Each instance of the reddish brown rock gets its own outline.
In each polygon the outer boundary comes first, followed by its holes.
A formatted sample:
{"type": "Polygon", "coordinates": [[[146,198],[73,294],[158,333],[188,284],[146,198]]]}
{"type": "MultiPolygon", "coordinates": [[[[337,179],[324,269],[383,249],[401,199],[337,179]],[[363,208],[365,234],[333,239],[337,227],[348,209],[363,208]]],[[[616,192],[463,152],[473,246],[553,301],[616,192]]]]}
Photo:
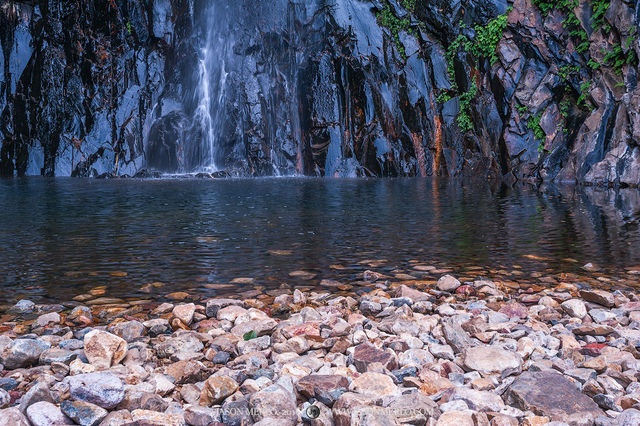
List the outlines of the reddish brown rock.
{"type": "Polygon", "coordinates": [[[340,389],[348,389],[349,385],[349,382],[346,377],[338,375],[310,375],[301,379],[300,379],[296,385],[296,389],[299,393],[308,398],[315,397],[317,398],[319,394],[324,394],[333,392],[340,389]]]}
{"type": "Polygon", "coordinates": [[[398,365],[396,357],[391,353],[377,348],[368,343],[363,343],[355,348],[353,356],[353,362],[359,372],[367,372],[367,366],[372,363],[377,362],[381,364],[390,371],[397,369],[398,365]]]}
{"type": "Polygon", "coordinates": [[[553,371],[542,371],[532,372],[528,371],[520,375],[509,388],[506,394],[506,402],[524,411],[531,411],[538,415],[550,417],[554,421],[560,421],[569,423],[591,421],[604,414],[594,401],[579,391],[574,384],[562,375],[553,371]]]}
{"type": "Polygon", "coordinates": [[[603,290],[597,289],[593,289],[589,290],[581,290],[580,295],[585,301],[592,302],[610,308],[615,305],[615,299],[614,295],[610,293],[603,290]]]}

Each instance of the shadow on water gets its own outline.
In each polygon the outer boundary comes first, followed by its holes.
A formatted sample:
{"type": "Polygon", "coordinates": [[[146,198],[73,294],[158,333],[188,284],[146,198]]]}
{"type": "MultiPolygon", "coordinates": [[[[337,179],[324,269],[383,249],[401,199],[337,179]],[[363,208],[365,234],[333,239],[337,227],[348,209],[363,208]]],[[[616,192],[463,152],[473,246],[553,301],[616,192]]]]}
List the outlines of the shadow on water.
{"type": "Polygon", "coordinates": [[[389,275],[409,272],[421,280],[438,278],[412,270],[416,263],[454,270],[456,276],[497,278],[538,285],[541,276],[566,276],[570,281],[595,279],[580,268],[589,261],[603,267],[597,276],[603,286],[628,287],[638,282],[640,238],[640,192],[632,190],[600,191],[592,188],[546,187],[536,190],[523,186],[512,187],[447,180],[411,179],[368,180],[327,180],[299,178],[208,180],[182,179],[99,181],[92,180],[31,178],[0,181],[0,277],[0,298],[8,303],[22,297],[46,301],[63,301],[101,286],[107,296],[140,297],[151,282],[162,282],[157,295],[183,290],[211,296],[257,288],[273,289],[296,286],[317,287],[323,278],[358,285],[364,271],[371,268],[389,275]],[[297,269],[317,274],[311,281],[288,275],[297,269]],[[229,285],[232,278],[254,277],[254,284],[229,285]]]}

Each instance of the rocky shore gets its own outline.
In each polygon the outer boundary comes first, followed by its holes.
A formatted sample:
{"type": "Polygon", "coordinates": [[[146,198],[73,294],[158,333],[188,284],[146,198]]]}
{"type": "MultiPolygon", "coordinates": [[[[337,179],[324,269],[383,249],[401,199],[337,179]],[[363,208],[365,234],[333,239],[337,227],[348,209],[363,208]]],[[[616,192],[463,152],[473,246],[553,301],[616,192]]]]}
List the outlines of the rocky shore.
{"type": "Polygon", "coordinates": [[[399,424],[451,426],[512,425],[640,425],[640,298],[632,292],[606,291],[567,282],[539,292],[512,289],[498,281],[461,282],[449,274],[432,283],[396,284],[377,272],[366,271],[364,279],[372,283],[369,293],[349,295],[298,290],[268,298],[203,300],[192,294],[174,303],[130,302],[122,305],[103,297],[100,304],[37,305],[24,299],[0,316],[0,425],[213,425],[394,425],[399,424]]]}

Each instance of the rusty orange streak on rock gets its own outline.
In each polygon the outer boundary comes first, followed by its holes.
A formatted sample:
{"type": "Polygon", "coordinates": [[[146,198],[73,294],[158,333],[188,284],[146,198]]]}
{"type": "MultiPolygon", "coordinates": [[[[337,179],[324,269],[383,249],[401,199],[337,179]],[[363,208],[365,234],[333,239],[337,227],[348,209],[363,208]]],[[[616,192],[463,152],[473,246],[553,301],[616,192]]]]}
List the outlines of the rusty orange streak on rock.
{"type": "Polygon", "coordinates": [[[434,133],[435,149],[435,154],[433,160],[433,175],[436,176],[439,174],[440,168],[443,144],[442,141],[442,124],[440,116],[435,107],[432,94],[430,96],[430,103],[432,111],[434,111],[434,119],[435,129],[434,133]]]}
{"type": "Polygon", "coordinates": [[[421,141],[420,135],[412,132],[411,135],[417,159],[421,177],[427,177],[426,170],[426,164],[425,153],[421,141]]]}

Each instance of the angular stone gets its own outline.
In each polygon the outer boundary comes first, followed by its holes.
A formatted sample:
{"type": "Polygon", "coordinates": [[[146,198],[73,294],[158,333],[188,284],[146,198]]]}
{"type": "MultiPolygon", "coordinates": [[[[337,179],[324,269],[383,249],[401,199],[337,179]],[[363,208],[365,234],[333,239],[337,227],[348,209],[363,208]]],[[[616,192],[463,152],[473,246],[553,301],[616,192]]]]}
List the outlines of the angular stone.
{"type": "Polygon", "coordinates": [[[436,286],[439,290],[449,292],[454,292],[461,284],[459,280],[454,277],[450,275],[444,275],[437,282],[436,286]]]}
{"type": "Polygon", "coordinates": [[[598,304],[604,306],[608,308],[615,306],[615,298],[613,294],[599,289],[593,289],[589,290],[580,290],[580,296],[586,301],[598,304]]]}
{"type": "Polygon", "coordinates": [[[454,410],[452,411],[448,411],[444,413],[440,416],[435,424],[437,426],[476,426],[471,411],[460,411],[454,410]]]}
{"type": "Polygon", "coordinates": [[[192,332],[184,332],[174,334],[173,337],[168,338],[163,342],[157,345],[155,349],[159,358],[171,358],[177,361],[183,359],[192,358],[192,355],[201,352],[204,348],[202,341],[198,338],[196,334],[192,332]]]}
{"type": "Polygon", "coordinates": [[[454,353],[452,348],[448,345],[443,345],[434,343],[429,345],[429,351],[434,357],[439,358],[445,359],[453,361],[454,359],[454,353]]]}
{"type": "Polygon", "coordinates": [[[205,383],[200,396],[200,405],[205,406],[217,405],[229,396],[233,394],[238,388],[238,383],[230,377],[222,376],[211,376],[205,383]]]}
{"type": "Polygon", "coordinates": [[[195,304],[191,303],[187,304],[181,304],[174,307],[172,312],[173,316],[179,319],[184,324],[189,325],[192,323],[193,319],[196,309],[195,304]]]}
{"type": "Polygon", "coordinates": [[[69,350],[54,348],[50,348],[43,352],[40,356],[39,360],[40,364],[44,364],[61,363],[68,364],[72,361],[77,358],[78,354],[69,350]]]}
{"type": "Polygon", "coordinates": [[[429,351],[421,349],[410,349],[406,351],[401,353],[399,357],[399,363],[401,367],[413,366],[417,368],[420,368],[425,365],[434,362],[434,357],[429,351]]]}
{"type": "Polygon", "coordinates": [[[108,414],[108,411],[96,405],[81,401],[70,401],[69,400],[61,402],[61,409],[64,414],[79,425],[86,426],[98,426],[108,414]]]}
{"type": "Polygon", "coordinates": [[[246,396],[234,401],[227,400],[222,407],[222,421],[225,425],[234,426],[250,425],[253,421],[249,409],[249,396],[246,396]]]}
{"type": "Polygon", "coordinates": [[[102,422],[99,426],[119,426],[130,425],[133,421],[131,414],[128,410],[119,410],[110,412],[102,422]]]}
{"type": "Polygon", "coordinates": [[[145,327],[140,321],[133,321],[121,322],[110,326],[108,331],[121,338],[127,342],[131,342],[143,336],[144,335],[145,327]]]}
{"type": "Polygon", "coordinates": [[[187,423],[192,426],[207,426],[222,422],[221,411],[222,410],[194,405],[187,405],[184,410],[184,418],[187,423]]]}
{"type": "Polygon", "coordinates": [[[35,364],[39,361],[39,357],[43,352],[51,347],[49,343],[42,340],[34,339],[17,339],[12,342],[0,352],[0,364],[4,365],[5,369],[11,370],[35,364]]]}
{"type": "Polygon", "coordinates": [[[434,395],[446,389],[453,388],[455,385],[448,379],[431,370],[424,368],[419,373],[419,378],[423,383],[419,391],[425,394],[429,396],[434,395]]]}
{"type": "Polygon", "coordinates": [[[522,365],[522,359],[517,353],[504,350],[496,347],[486,346],[468,347],[464,352],[464,366],[469,369],[477,371],[484,374],[488,374],[499,373],[504,377],[521,371],[522,365]]]}
{"type": "Polygon", "coordinates": [[[178,384],[195,383],[204,380],[209,374],[205,366],[199,361],[186,360],[184,361],[179,361],[165,366],[164,371],[165,374],[173,378],[175,383],[178,384]]]}
{"type": "Polygon", "coordinates": [[[503,400],[496,393],[489,391],[480,391],[462,387],[455,387],[444,392],[443,397],[443,402],[452,401],[464,401],[470,409],[475,411],[490,412],[498,412],[505,407],[503,400]]]}
{"type": "Polygon", "coordinates": [[[33,426],[45,426],[74,425],[73,421],[63,414],[59,407],[49,402],[42,401],[32,405],[27,409],[26,416],[33,426]]]}
{"type": "Polygon", "coordinates": [[[468,347],[474,346],[478,343],[470,337],[462,328],[459,322],[453,318],[445,318],[442,323],[442,330],[446,341],[453,349],[458,354],[468,347]]]}
{"type": "Polygon", "coordinates": [[[320,394],[320,396],[340,390],[349,388],[349,382],[346,377],[338,375],[310,375],[299,380],[296,385],[296,390],[301,394],[307,398],[315,397],[317,400],[320,394]]]}
{"type": "Polygon", "coordinates": [[[170,325],[168,320],[163,318],[158,318],[150,320],[144,322],[143,325],[148,331],[149,335],[155,336],[166,333],[170,329],[170,325]]]}
{"type": "Polygon", "coordinates": [[[296,337],[303,337],[310,340],[315,341],[324,341],[320,333],[320,326],[318,322],[305,322],[301,324],[292,325],[284,327],[281,329],[283,336],[289,339],[296,337]]]}
{"type": "Polygon", "coordinates": [[[9,308],[8,313],[13,314],[21,315],[33,313],[36,309],[36,305],[33,301],[23,299],[16,303],[13,307],[9,308]]]}
{"type": "Polygon", "coordinates": [[[587,314],[586,306],[582,300],[578,299],[572,299],[566,301],[561,304],[561,306],[566,313],[571,316],[575,318],[584,318],[587,314]]]}
{"type": "Polygon", "coordinates": [[[249,401],[249,405],[253,420],[257,422],[267,418],[276,418],[281,420],[281,426],[292,426],[296,424],[297,420],[297,414],[295,398],[292,394],[279,385],[275,384],[251,395],[249,401]]]}
{"type": "Polygon", "coordinates": [[[44,382],[38,382],[30,388],[27,393],[23,395],[20,401],[20,411],[24,413],[30,405],[32,405],[38,402],[44,401],[54,403],[53,397],[50,391],[48,384],[44,382]]]}
{"type": "Polygon", "coordinates": [[[363,343],[356,347],[353,354],[353,363],[359,372],[366,372],[368,365],[375,362],[379,362],[386,368],[389,370],[394,370],[398,368],[397,358],[391,353],[377,348],[369,343],[363,343]]]}
{"type": "Polygon", "coordinates": [[[350,426],[352,423],[352,415],[364,409],[368,409],[375,405],[375,403],[373,399],[367,396],[349,392],[342,395],[336,402],[333,407],[333,419],[335,423],[335,426],[350,426]]]}
{"type": "Polygon", "coordinates": [[[634,408],[630,408],[625,410],[619,414],[613,419],[606,417],[600,417],[596,423],[599,426],[635,426],[640,425],[640,410],[634,408]]]}
{"type": "Polygon", "coordinates": [[[272,334],[276,327],[278,323],[274,320],[269,318],[265,320],[252,320],[239,324],[235,326],[231,329],[231,333],[236,336],[241,337],[250,332],[255,332],[257,337],[259,337],[272,334]]]}
{"type": "Polygon", "coordinates": [[[107,409],[111,409],[118,405],[125,397],[124,386],[120,379],[113,374],[106,372],[97,372],[67,377],[65,380],[68,382],[70,395],[74,400],[87,402],[107,409]]]}
{"type": "Polygon", "coordinates": [[[55,324],[60,322],[61,319],[59,314],[54,312],[46,314],[40,316],[36,319],[35,324],[38,327],[45,327],[50,324],[53,323],[55,324]]]}
{"type": "Polygon", "coordinates": [[[528,309],[523,305],[519,303],[515,302],[511,302],[506,304],[500,308],[498,312],[506,315],[510,318],[526,318],[528,315],[528,309]]]}
{"type": "Polygon", "coordinates": [[[543,371],[528,371],[520,375],[507,390],[506,397],[507,403],[525,411],[531,411],[540,416],[546,416],[555,421],[582,424],[587,421],[593,422],[597,417],[604,414],[594,401],[579,391],[574,384],[562,375],[551,370],[543,371]]]}
{"type": "Polygon", "coordinates": [[[349,390],[356,393],[366,395],[377,398],[395,394],[399,392],[399,390],[393,382],[392,378],[384,374],[372,372],[362,373],[359,377],[354,378],[349,387],[349,390]]]}
{"type": "Polygon", "coordinates": [[[440,414],[437,404],[427,396],[419,392],[412,392],[412,393],[400,395],[391,399],[391,401],[384,406],[395,414],[396,420],[402,424],[425,425],[428,420],[437,418],[440,414]]]}
{"type": "Polygon", "coordinates": [[[99,369],[107,369],[119,363],[126,356],[127,350],[127,342],[123,339],[117,336],[107,332],[99,330],[92,330],[84,336],[84,351],[89,363],[99,369]]]}
{"type": "Polygon", "coordinates": [[[137,409],[131,412],[133,423],[133,425],[156,426],[186,426],[183,415],[179,414],[162,413],[154,411],[137,409]]]}
{"type": "Polygon", "coordinates": [[[402,285],[397,288],[395,293],[396,297],[408,298],[413,302],[424,301],[428,301],[430,297],[425,293],[409,287],[405,285],[402,285]]]}
{"type": "Polygon", "coordinates": [[[577,335],[603,336],[609,335],[615,331],[613,327],[603,324],[597,324],[592,323],[581,325],[572,329],[572,332],[577,335]]]}
{"type": "Polygon", "coordinates": [[[28,420],[24,414],[16,407],[11,407],[13,408],[0,409],[0,426],[30,426],[28,420]]]}
{"type": "Polygon", "coordinates": [[[0,389],[0,409],[3,409],[7,407],[11,404],[11,395],[5,390],[1,388],[0,389]]]}
{"type": "Polygon", "coordinates": [[[234,305],[237,306],[243,306],[244,304],[243,302],[238,300],[232,299],[212,299],[207,301],[206,308],[205,312],[207,317],[212,318],[216,318],[219,310],[228,306],[234,305]]]}

